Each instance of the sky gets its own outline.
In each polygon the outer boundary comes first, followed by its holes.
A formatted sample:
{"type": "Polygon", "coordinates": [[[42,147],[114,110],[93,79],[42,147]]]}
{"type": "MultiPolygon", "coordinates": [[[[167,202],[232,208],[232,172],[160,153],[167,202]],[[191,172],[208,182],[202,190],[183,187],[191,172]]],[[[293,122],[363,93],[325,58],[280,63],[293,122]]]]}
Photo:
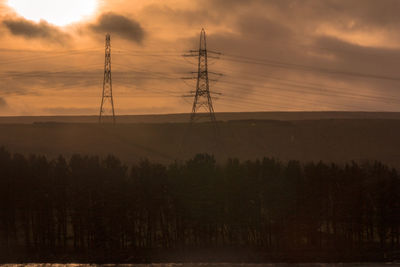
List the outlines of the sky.
{"type": "Polygon", "coordinates": [[[188,50],[198,49],[201,28],[206,29],[208,50],[222,52],[220,59],[210,59],[209,72],[223,73],[223,76],[209,74],[215,112],[284,111],[400,111],[400,8],[400,1],[396,0],[163,0],[97,0],[96,9],[80,17],[79,11],[84,11],[83,1],[59,0],[59,5],[26,7],[35,17],[30,17],[20,10],[13,9],[7,0],[0,0],[0,32],[2,36],[0,46],[0,116],[53,115],[95,115],[99,113],[103,81],[105,33],[111,33],[113,87],[115,110],[118,115],[146,114],[187,113],[192,110],[193,98],[189,96],[195,89],[195,80],[181,79],[192,77],[197,70],[196,58],[182,57],[188,50]],[[75,20],[66,26],[58,21],[67,15],[75,20]]]}

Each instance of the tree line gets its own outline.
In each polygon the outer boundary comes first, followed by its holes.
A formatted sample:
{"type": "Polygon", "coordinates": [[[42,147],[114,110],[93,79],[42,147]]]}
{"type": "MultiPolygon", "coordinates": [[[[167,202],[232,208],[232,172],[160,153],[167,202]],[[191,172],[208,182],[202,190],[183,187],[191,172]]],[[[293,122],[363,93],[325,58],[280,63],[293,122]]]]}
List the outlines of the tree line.
{"type": "Polygon", "coordinates": [[[12,154],[1,148],[0,153],[0,246],[1,254],[11,250],[28,251],[53,251],[69,253],[87,251],[109,253],[120,251],[207,249],[252,249],[272,254],[284,251],[362,251],[384,252],[400,250],[400,181],[398,172],[378,162],[361,164],[353,162],[346,164],[307,163],[303,164],[298,161],[281,162],[275,159],[265,158],[261,160],[241,162],[233,158],[222,164],[218,164],[213,156],[201,154],[185,162],[176,162],[167,166],[144,160],[139,163],[129,167],[113,156],[105,157],[75,155],[68,159],[61,156],[53,161],[44,156],[12,154]]]}

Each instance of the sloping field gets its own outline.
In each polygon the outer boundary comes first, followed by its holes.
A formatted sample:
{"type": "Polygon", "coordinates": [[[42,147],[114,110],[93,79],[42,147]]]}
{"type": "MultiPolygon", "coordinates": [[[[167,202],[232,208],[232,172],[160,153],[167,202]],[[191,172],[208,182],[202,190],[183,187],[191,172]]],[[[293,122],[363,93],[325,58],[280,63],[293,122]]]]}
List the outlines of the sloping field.
{"type": "MultiPolygon", "coordinates": [[[[219,123],[219,129],[215,138],[213,126],[207,123],[196,125],[189,130],[189,125],[184,123],[120,123],[115,126],[109,125],[99,125],[95,123],[47,123],[9,122],[0,124],[0,145],[5,147],[12,152],[45,154],[51,157],[56,157],[61,154],[69,156],[75,153],[104,155],[113,154],[119,157],[128,164],[145,158],[164,163],[172,162],[177,159],[185,159],[197,153],[206,152],[215,154],[218,159],[225,159],[229,157],[237,157],[243,160],[261,158],[265,156],[278,158],[285,161],[292,159],[303,161],[320,161],[347,162],[352,160],[360,162],[366,161],[379,160],[392,166],[400,168],[400,115],[396,113],[376,113],[369,117],[350,118],[353,114],[347,114],[348,118],[326,118],[301,120],[298,113],[283,113],[279,116],[286,116],[287,120],[258,120],[252,119],[227,121],[219,123]]],[[[306,116],[316,116],[316,113],[310,113],[306,116]]],[[[246,115],[242,115],[235,117],[240,119],[246,115]]],[[[160,119],[155,116],[154,120],[160,119]]],[[[357,115],[362,116],[362,112],[357,115]]]]}
{"type": "MultiPolygon", "coordinates": [[[[281,120],[285,121],[298,120],[310,120],[333,119],[400,119],[400,113],[392,112],[252,112],[248,113],[220,113],[216,114],[218,120],[222,121],[239,120],[281,120]]],[[[0,117],[0,124],[31,124],[37,122],[82,123],[98,123],[98,116],[27,116],[23,117],[0,117]]],[[[188,114],[167,114],[165,115],[136,115],[118,116],[117,119],[118,123],[185,123],[189,121],[190,115],[188,114]]]]}

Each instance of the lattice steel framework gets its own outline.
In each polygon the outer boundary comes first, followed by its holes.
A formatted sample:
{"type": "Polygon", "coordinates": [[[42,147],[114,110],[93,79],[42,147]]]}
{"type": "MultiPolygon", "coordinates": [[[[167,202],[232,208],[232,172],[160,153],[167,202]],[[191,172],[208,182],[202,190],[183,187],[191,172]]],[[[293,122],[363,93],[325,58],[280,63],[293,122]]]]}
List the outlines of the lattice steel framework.
{"type": "MultiPolygon", "coordinates": [[[[193,123],[200,119],[204,117],[204,116],[208,118],[214,123],[216,122],[215,112],[214,110],[213,101],[210,90],[210,83],[208,65],[209,53],[214,54],[213,58],[215,58],[215,54],[220,55],[220,53],[212,51],[207,50],[207,40],[206,33],[203,28],[200,34],[200,39],[199,50],[192,50],[189,55],[184,55],[190,57],[198,57],[198,67],[196,89],[194,93],[194,101],[191,115],[190,119],[191,123],[193,123]],[[201,111],[206,112],[201,114],[201,111]]],[[[221,74],[215,73],[213,73],[219,75],[221,74]]]]}
{"type": "Polygon", "coordinates": [[[112,123],[116,124],[113,96],[112,80],[111,63],[111,39],[110,34],[107,34],[105,44],[105,58],[104,73],[103,88],[101,105],[100,110],[99,122],[102,123],[106,121],[105,118],[112,116],[112,123]],[[111,106],[111,112],[108,111],[111,106]]]}

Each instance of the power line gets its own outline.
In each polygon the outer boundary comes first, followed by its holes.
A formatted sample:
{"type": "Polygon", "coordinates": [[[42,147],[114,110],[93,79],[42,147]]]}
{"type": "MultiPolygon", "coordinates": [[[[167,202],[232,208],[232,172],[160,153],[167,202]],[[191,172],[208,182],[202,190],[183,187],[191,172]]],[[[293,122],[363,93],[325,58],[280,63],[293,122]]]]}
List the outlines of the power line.
{"type": "Polygon", "coordinates": [[[342,71],[338,70],[317,67],[306,65],[298,64],[283,62],[264,59],[259,59],[237,55],[231,55],[229,53],[225,59],[226,60],[238,63],[250,64],[268,67],[299,70],[302,71],[317,72],[329,74],[342,75],[362,78],[375,79],[387,80],[394,81],[400,81],[400,77],[384,76],[386,75],[369,74],[357,72],[342,71]]]}
{"type": "MultiPolygon", "coordinates": [[[[375,101],[379,100],[384,103],[395,104],[399,102],[390,97],[376,96],[362,93],[350,92],[348,88],[341,88],[297,81],[288,79],[268,76],[268,77],[250,73],[246,77],[245,73],[241,72],[240,81],[232,80],[223,80],[222,83],[228,85],[227,89],[232,91],[241,92],[248,91],[250,86],[254,90],[251,94],[265,97],[270,95],[260,93],[260,88],[274,90],[274,95],[284,97],[288,94],[281,94],[280,91],[299,94],[310,94],[325,97],[344,97],[358,100],[375,101]],[[268,85],[262,84],[265,80],[268,80],[268,85]]],[[[198,84],[203,82],[202,86],[207,86],[210,99],[212,94],[209,87],[213,79],[209,79],[208,75],[212,73],[208,71],[208,59],[222,57],[225,61],[249,65],[248,64],[271,68],[279,68],[328,74],[341,75],[369,79],[376,79],[394,81],[400,81],[400,78],[390,76],[347,71],[343,71],[301,64],[249,57],[241,55],[229,54],[223,54],[205,49],[207,54],[207,77],[199,75],[197,78],[198,84]]],[[[86,84],[88,84],[96,78],[95,72],[66,72],[64,67],[58,67],[62,70],[57,72],[54,69],[50,72],[8,72],[6,77],[0,77],[3,81],[5,79],[38,78],[43,80],[56,79],[80,79],[81,82],[75,84],[80,87],[82,80],[86,78],[86,84]]],[[[114,73],[119,78],[116,82],[121,84],[132,79],[155,80],[179,80],[178,73],[149,71],[148,69],[144,69],[136,68],[126,64],[113,62],[113,64],[129,70],[133,70],[134,72],[114,73]]],[[[176,56],[179,54],[175,51],[158,50],[150,51],[119,49],[123,54],[128,56],[157,58],[158,62],[174,63],[178,62],[176,56]]],[[[91,53],[98,50],[94,49],[85,49],[81,50],[63,50],[51,55],[43,56],[39,56],[23,57],[3,62],[6,64],[11,64],[28,62],[34,60],[39,60],[91,53]]],[[[167,90],[153,90],[153,92],[158,94],[179,97],[180,92],[167,90]]],[[[192,50],[184,57],[191,56],[198,52],[195,57],[200,56],[202,48],[200,44],[200,51],[192,50]]],[[[207,107],[208,103],[208,96],[207,101],[193,106],[193,111],[195,106],[202,106],[207,107]]],[[[57,88],[68,88],[69,84],[64,83],[57,88]]],[[[111,56],[110,58],[110,81],[111,79],[111,56]]],[[[199,68],[198,74],[205,71],[199,68]]],[[[192,94],[197,94],[199,88],[192,94]]],[[[205,31],[204,33],[204,45],[205,43],[205,31]]],[[[222,96],[223,100],[227,96],[222,96]]],[[[34,51],[25,51],[28,53],[34,51]]],[[[212,100],[211,105],[213,110],[212,100]]]]}

